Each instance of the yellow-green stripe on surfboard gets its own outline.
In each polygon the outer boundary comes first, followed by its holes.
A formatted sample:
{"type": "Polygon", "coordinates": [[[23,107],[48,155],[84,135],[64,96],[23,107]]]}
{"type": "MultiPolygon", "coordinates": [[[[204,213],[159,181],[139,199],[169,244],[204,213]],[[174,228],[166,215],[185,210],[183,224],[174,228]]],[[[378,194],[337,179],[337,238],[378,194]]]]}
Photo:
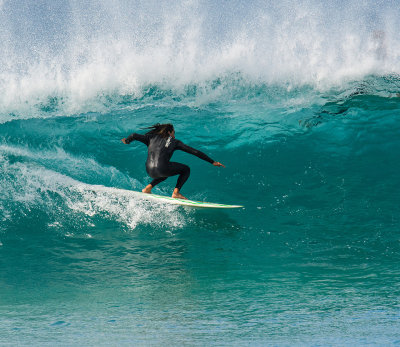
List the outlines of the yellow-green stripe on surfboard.
{"type": "Polygon", "coordinates": [[[205,202],[180,199],[164,196],[153,194],[149,194],[138,192],[133,192],[145,199],[157,201],[165,203],[198,208],[212,208],[223,209],[238,208],[242,208],[242,205],[232,205],[216,203],[205,202]]]}

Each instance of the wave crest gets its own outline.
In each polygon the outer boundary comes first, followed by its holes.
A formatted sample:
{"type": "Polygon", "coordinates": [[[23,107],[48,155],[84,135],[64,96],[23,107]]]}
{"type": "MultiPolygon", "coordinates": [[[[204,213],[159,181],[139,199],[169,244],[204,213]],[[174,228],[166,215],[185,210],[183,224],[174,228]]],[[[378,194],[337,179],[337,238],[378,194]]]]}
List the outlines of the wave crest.
{"type": "Polygon", "coordinates": [[[210,81],[229,81],[237,74],[249,84],[310,85],[324,89],[352,80],[359,80],[370,74],[380,75],[400,73],[400,48],[397,32],[399,25],[399,7],[394,3],[377,4],[371,1],[332,5],[312,1],[290,2],[257,2],[249,4],[237,0],[219,7],[210,1],[173,1],[163,5],[151,0],[145,4],[120,0],[109,3],[93,0],[82,2],[47,1],[45,6],[33,6],[19,7],[11,2],[5,2],[0,10],[0,37],[3,46],[0,55],[0,113],[28,113],[40,109],[40,105],[52,107],[51,100],[58,99],[61,112],[68,114],[82,113],[94,109],[100,112],[109,95],[133,95],[139,98],[150,84],[178,93],[191,85],[209,88],[210,81]],[[27,29],[21,30],[22,22],[27,29]]]}

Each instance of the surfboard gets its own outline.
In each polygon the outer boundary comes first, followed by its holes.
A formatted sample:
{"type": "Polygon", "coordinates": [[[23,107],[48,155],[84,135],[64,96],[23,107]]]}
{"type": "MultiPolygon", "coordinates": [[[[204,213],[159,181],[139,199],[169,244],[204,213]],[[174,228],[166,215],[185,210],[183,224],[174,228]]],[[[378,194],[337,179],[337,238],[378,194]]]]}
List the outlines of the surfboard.
{"type": "Polygon", "coordinates": [[[90,190],[94,192],[104,192],[110,194],[114,194],[121,195],[125,196],[129,198],[137,198],[160,203],[171,204],[178,205],[186,207],[198,208],[227,209],[242,208],[245,206],[239,205],[230,205],[226,204],[197,201],[183,199],[179,199],[155,194],[148,194],[136,191],[128,190],[117,188],[111,187],[107,187],[100,185],[92,185],[82,184],[75,187],[75,188],[83,190],[90,190]]]}
{"type": "Polygon", "coordinates": [[[140,192],[133,191],[131,192],[137,194],[141,198],[148,200],[151,200],[163,203],[178,205],[187,207],[200,208],[208,208],[225,209],[242,208],[245,206],[239,205],[233,205],[217,203],[206,202],[181,199],[164,196],[153,194],[148,194],[140,192]]]}

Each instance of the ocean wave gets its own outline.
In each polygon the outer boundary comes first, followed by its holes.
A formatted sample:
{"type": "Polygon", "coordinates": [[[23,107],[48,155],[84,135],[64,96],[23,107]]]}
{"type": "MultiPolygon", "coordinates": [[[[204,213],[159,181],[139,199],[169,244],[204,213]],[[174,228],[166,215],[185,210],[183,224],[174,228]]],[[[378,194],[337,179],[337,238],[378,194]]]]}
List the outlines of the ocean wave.
{"type": "Polygon", "coordinates": [[[256,2],[251,4],[235,1],[220,7],[209,1],[171,2],[161,5],[152,1],[145,3],[120,1],[110,4],[94,0],[88,0],[83,4],[76,2],[49,1],[39,9],[31,3],[21,8],[11,2],[4,2],[0,10],[0,37],[3,47],[0,57],[0,114],[17,115],[52,113],[77,114],[92,111],[108,111],[109,99],[116,96],[142,98],[153,86],[163,91],[170,91],[176,98],[193,92],[198,95],[217,98],[232,90],[231,86],[240,83],[249,86],[277,85],[289,89],[305,86],[324,91],[337,87],[341,88],[351,81],[361,81],[368,75],[384,76],[400,74],[398,41],[399,9],[394,2],[376,3],[372,1],[322,4],[314,1],[290,2],[256,2]],[[21,23],[25,24],[26,30],[20,30],[21,23]]]}
{"type": "Polygon", "coordinates": [[[183,85],[179,88],[163,85],[144,85],[135,92],[126,93],[114,91],[103,91],[98,94],[87,95],[86,99],[79,98],[78,101],[72,94],[56,95],[50,91],[34,98],[29,98],[25,100],[14,101],[10,104],[4,103],[0,106],[0,124],[15,120],[25,120],[33,118],[47,118],[71,116],[76,117],[88,117],[93,113],[108,114],[122,112],[139,112],[144,109],[158,108],[167,110],[186,107],[194,109],[206,109],[211,105],[232,105],[252,108],[258,105],[258,107],[284,108],[288,111],[333,103],[338,105],[362,95],[367,95],[380,97],[384,100],[400,98],[400,77],[396,74],[381,76],[370,75],[361,80],[353,80],[323,90],[311,85],[296,85],[289,83],[272,84],[254,83],[235,73],[235,74],[196,84],[183,85]]]}

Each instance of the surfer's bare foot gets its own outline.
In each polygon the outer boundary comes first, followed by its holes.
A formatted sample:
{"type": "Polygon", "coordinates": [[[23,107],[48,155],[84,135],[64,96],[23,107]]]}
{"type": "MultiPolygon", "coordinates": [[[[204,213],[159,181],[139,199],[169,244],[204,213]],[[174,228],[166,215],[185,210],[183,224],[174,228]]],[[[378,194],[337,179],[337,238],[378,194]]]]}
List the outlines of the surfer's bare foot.
{"type": "Polygon", "coordinates": [[[178,188],[175,188],[172,195],[173,198],[186,199],[188,198],[185,197],[181,194],[180,193],[178,188]]]}
{"type": "Polygon", "coordinates": [[[144,189],[142,189],[143,194],[144,193],[152,194],[151,193],[152,188],[153,188],[151,184],[147,185],[144,189]]]}
{"type": "Polygon", "coordinates": [[[187,198],[183,196],[183,195],[179,193],[177,194],[173,193],[172,196],[173,198],[186,199],[187,199],[187,198]]]}

